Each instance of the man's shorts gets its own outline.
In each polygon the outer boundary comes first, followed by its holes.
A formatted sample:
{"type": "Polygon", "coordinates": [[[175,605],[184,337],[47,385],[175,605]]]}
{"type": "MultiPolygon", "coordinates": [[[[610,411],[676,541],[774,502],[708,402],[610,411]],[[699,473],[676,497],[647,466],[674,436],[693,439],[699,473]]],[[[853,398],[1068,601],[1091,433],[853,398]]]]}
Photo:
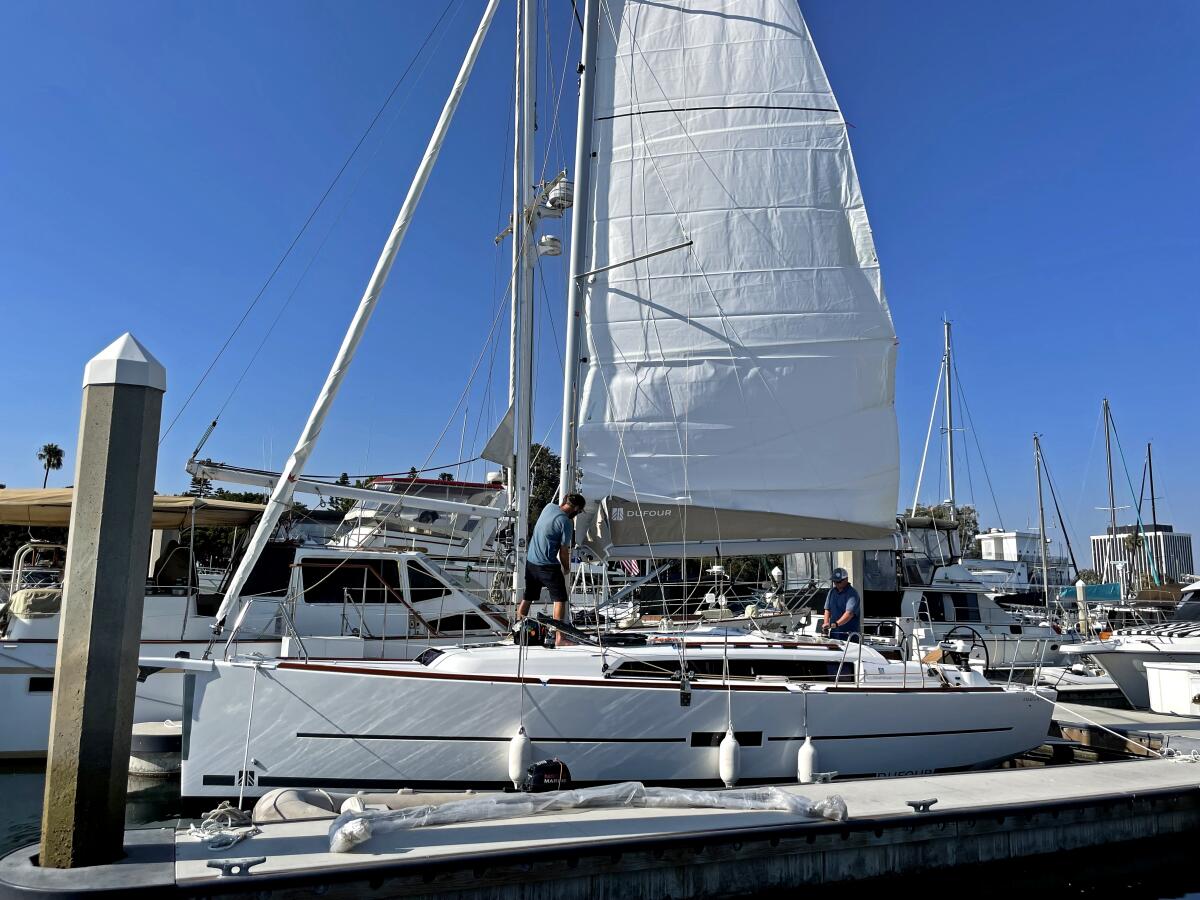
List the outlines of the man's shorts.
{"type": "Polygon", "coordinates": [[[527,563],[525,569],[525,579],[524,600],[532,604],[539,602],[542,589],[547,589],[551,601],[557,603],[567,603],[568,597],[564,576],[561,566],[557,565],[544,566],[527,563]]]}

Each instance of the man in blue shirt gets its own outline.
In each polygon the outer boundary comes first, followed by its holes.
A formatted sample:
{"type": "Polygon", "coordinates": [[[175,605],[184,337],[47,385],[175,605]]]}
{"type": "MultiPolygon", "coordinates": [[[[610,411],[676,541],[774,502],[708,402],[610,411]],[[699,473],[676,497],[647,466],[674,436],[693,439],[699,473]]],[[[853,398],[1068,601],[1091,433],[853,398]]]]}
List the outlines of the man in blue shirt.
{"type": "MultiPolygon", "coordinates": [[[[533,530],[526,555],[524,595],[517,611],[518,621],[527,616],[532,604],[539,601],[542,589],[546,588],[554,605],[553,617],[565,621],[569,620],[568,596],[566,580],[570,573],[571,549],[574,537],[573,519],[585,509],[586,501],[582,495],[573,493],[566,496],[560,504],[549,503],[543,508],[533,530]]],[[[559,634],[556,638],[557,645],[563,643],[559,634]]]]}
{"type": "Polygon", "coordinates": [[[829,636],[845,640],[858,635],[860,630],[859,621],[861,602],[858,593],[850,584],[846,570],[839,567],[833,571],[831,579],[833,586],[828,591],[824,608],[824,620],[822,630],[827,632],[829,636]]]}

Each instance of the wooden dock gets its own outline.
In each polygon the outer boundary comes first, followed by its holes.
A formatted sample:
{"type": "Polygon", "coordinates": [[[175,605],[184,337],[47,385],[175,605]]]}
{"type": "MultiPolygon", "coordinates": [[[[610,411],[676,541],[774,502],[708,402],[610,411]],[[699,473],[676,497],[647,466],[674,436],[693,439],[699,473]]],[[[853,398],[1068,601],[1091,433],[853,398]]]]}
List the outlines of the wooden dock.
{"type": "Polygon", "coordinates": [[[1167,751],[1186,754],[1200,751],[1200,719],[1156,713],[1144,710],[1115,709],[1097,706],[1060,702],[1056,705],[1053,721],[1062,737],[1097,750],[1156,757],[1167,751]]]}

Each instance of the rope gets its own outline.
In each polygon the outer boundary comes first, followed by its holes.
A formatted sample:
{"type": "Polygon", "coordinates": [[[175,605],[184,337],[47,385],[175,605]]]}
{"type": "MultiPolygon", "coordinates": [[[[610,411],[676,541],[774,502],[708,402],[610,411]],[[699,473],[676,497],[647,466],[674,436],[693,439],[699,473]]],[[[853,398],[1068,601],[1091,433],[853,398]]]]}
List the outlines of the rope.
{"type": "MultiPolygon", "coordinates": [[[[1166,758],[1169,754],[1156,751],[1149,747],[1138,742],[1126,735],[1091,719],[1078,712],[1077,708],[1072,708],[1071,714],[1081,719],[1086,723],[1114,736],[1134,747],[1139,748],[1158,758],[1166,758]]],[[[1048,703],[1053,707],[1057,707],[1057,702],[1046,697],[1037,689],[1033,689],[1031,693],[1038,698],[1048,703]]]]}
{"type": "Polygon", "coordinates": [[[204,814],[199,825],[192,824],[188,831],[189,835],[203,842],[208,850],[213,851],[228,849],[243,840],[261,833],[261,829],[254,825],[251,814],[234,806],[228,801],[223,801],[214,809],[204,814]]]}

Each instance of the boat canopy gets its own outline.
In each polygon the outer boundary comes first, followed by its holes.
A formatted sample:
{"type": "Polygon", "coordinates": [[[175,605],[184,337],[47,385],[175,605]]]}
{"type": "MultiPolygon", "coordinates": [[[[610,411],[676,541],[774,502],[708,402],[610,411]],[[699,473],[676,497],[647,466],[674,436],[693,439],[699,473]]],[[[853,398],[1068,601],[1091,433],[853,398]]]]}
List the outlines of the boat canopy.
{"type": "MultiPolygon", "coordinates": [[[[256,520],[264,510],[264,505],[208,497],[156,495],[154,499],[152,527],[157,530],[180,529],[192,526],[246,526],[256,520]]],[[[65,527],[69,525],[74,493],[73,489],[31,489],[0,489],[0,525],[41,526],[58,526],[65,527]]]]}

